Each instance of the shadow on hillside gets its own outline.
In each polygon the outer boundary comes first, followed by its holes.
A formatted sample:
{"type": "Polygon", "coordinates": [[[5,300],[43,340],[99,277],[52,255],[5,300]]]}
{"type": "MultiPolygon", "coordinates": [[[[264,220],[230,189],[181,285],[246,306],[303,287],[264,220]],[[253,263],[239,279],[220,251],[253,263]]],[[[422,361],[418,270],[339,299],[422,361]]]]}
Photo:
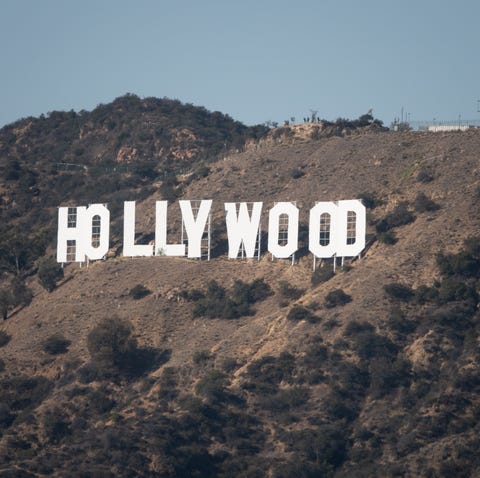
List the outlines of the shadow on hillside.
{"type": "Polygon", "coordinates": [[[90,383],[97,380],[111,380],[115,382],[123,380],[134,380],[139,378],[158,368],[169,361],[171,356],[171,349],[158,349],[151,347],[136,348],[118,357],[115,363],[106,363],[98,360],[89,362],[84,365],[77,370],[77,374],[78,380],[82,383],[90,383]]]}
{"type": "Polygon", "coordinates": [[[123,370],[127,378],[136,378],[152,371],[158,368],[169,361],[171,356],[171,350],[169,349],[161,350],[150,347],[138,348],[131,352],[128,356],[123,370]]]}

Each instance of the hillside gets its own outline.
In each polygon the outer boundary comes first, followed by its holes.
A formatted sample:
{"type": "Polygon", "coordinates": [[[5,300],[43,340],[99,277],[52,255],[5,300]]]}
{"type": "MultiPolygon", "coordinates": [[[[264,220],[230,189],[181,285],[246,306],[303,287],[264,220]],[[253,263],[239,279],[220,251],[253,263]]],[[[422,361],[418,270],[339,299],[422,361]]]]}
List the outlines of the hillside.
{"type": "MultiPolygon", "coordinates": [[[[104,128],[79,129],[82,133],[64,143],[72,150],[83,141],[85,153],[32,160],[45,143],[56,145],[55,128],[46,122],[42,135],[30,129],[42,119],[29,119],[1,131],[0,138],[14,132],[9,144],[2,140],[2,234],[6,237],[8,224],[26,232],[38,246],[36,256],[25,258],[25,266],[17,270],[34,294],[30,304],[9,309],[2,327],[0,387],[0,471],[2,476],[302,477],[475,476],[480,474],[478,455],[480,368],[478,296],[480,265],[478,200],[480,196],[480,130],[450,133],[389,132],[373,124],[354,128],[309,124],[258,132],[236,125],[241,134],[236,145],[224,128],[211,127],[218,146],[228,137],[235,149],[218,156],[222,149],[206,147],[203,152],[181,142],[172,144],[164,162],[136,141],[145,123],[139,123],[128,146],[143,153],[123,161],[109,134],[120,124],[114,104],[105,106],[104,128]],[[154,231],[154,204],[168,198],[171,239],[178,237],[179,199],[213,199],[213,256],[212,261],[162,257],[127,259],[120,255],[82,267],[72,263],[51,293],[40,286],[34,260],[55,251],[56,206],[109,202],[113,223],[112,251],[119,249],[123,200],[137,200],[137,229],[140,241],[148,242],[154,231]],[[368,247],[360,259],[349,260],[332,275],[333,263],[327,260],[312,274],[312,256],[305,251],[305,234],[300,234],[301,249],[293,266],[289,260],[274,260],[265,251],[259,261],[227,259],[224,201],[263,201],[265,212],[277,201],[295,201],[300,210],[301,231],[305,231],[309,210],[316,202],[362,198],[368,208],[368,247]],[[114,164],[142,165],[151,159],[150,174],[108,170],[114,164]],[[20,213],[14,211],[24,193],[22,180],[30,174],[37,180],[20,213]],[[57,162],[85,164],[89,169],[55,171],[57,162]],[[100,338],[123,337],[113,349],[100,338]],[[17,178],[9,167],[17,159],[17,178]],[[101,321],[116,318],[108,327],[101,321]]],[[[3,255],[3,282],[8,285],[14,275],[13,262],[3,255]]],[[[132,129],[140,113],[125,107],[130,119],[125,128],[132,129]]],[[[179,130],[197,124],[179,122],[179,130]]]]}
{"type": "Polygon", "coordinates": [[[165,194],[174,195],[176,174],[194,171],[201,174],[208,170],[207,164],[222,155],[242,147],[246,140],[260,138],[267,130],[264,126],[248,127],[219,112],[210,112],[204,108],[182,103],[177,100],[150,98],[141,99],[129,93],[106,105],[99,105],[93,111],[67,112],[53,111],[46,116],[26,118],[0,129],[0,170],[3,176],[0,182],[1,226],[12,223],[29,232],[44,227],[48,220],[47,211],[69,201],[89,203],[94,201],[119,203],[135,189],[142,189],[136,194],[145,197],[152,193],[152,180],[158,177],[166,178],[163,190],[165,194]]]}

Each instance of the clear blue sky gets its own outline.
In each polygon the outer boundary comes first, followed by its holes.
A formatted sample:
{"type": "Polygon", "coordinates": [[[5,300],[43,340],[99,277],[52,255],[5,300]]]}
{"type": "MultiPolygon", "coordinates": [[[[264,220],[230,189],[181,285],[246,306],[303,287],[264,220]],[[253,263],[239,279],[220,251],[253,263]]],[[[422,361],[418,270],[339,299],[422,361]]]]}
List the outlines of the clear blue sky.
{"type": "Polygon", "coordinates": [[[374,115],[389,125],[403,106],[412,119],[480,119],[476,104],[480,96],[480,2],[476,0],[401,0],[290,0],[130,0],[0,0],[0,126],[30,115],[36,116],[54,110],[89,110],[128,92],[142,96],[170,97],[223,112],[249,125],[271,120],[280,122],[294,115],[300,121],[314,108],[322,118],[333,119],[344,117],[355,118],[373,108],[374,115]]]}

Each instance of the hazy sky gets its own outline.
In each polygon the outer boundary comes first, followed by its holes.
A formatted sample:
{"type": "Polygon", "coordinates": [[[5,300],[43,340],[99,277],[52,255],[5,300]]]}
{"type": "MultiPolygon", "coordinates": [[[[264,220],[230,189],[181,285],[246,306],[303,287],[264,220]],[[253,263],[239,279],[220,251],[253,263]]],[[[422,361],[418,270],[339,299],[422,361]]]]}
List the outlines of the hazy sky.
{"type": "Polygon", "coordinates": [[[300,121],[314,109],[321,118],[334,119],[341,117],[355,118],[373,108],[374,115],[389,124],[404,106],[411,119],[480,119],[476,104],[480,96],[480,2],[476,0],[395,0],[240,0],[81,0],[0,0],[0,126],[30,115],[36,116],[55,110],[89,110],[128,92],[142,96],[170,97],[223,112],[249,125],[272,120],[280,122],[294,115],[300,121]]]}

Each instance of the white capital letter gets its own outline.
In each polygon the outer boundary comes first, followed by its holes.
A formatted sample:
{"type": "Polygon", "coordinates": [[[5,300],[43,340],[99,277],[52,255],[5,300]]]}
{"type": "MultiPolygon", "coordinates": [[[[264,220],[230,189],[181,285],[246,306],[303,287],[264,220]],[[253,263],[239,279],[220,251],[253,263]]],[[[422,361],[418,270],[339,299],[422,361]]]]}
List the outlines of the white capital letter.
{"type": "Polygon", "coordinates": [[[205,227],[210,211],[212,200],[202,200],[196,218],[194,218],[190,200],[181,200],[179,203],[182,213],[182,217],[188,239],[188,258],[201,257],[201,240],[205,230],[205,227]]]}
{"type": "Polygon", "coordinates": [[[290,202],[279,202],[269,211],[268,244],[268,251],[274,256],[278,258],[287,258],[294,254],[298,248],[298,231],[299,211],[297,207],[290,202]],[[288,239],[286,245],[279,245],[278,242],[280,227],[280,216],[285,214],[288,218],[288,226],[287,235],[288,239]]]}
{"type": "Polygon", "coordinates": [[[335,255],[339,257],[352,257],[357,255],[365,248],[366,216],[366,211],[365,207],[360,200],[344,200],[336,202],[319,202],[310,210],[309,235],[309,249],[316,257],[323,258],[327,258],[335,255]]]}
{"type": "Polygon", "coordinates": [[[86,259],[82,247],[83,241],[82,237],[89,232],[84,230],[84,224],[82,220],[86,207],[60,207],[58,210],[58,221],[57,244],[57,262],[67,262],[67,242],[75,241],[75,262],[82,262],[86,259]],[[69,219],[69,209],[70,211],[70,222],[69,219]]]}
{"type": "Polygon", "coordinates": [[[109,246],[110,211],[102,204],[92,204],[82,213],[81,218],[82,230],[86,231],[82,234],[82,250],[90,260],[102,259],[108,252],[109,246]],[[99,216],[99,223],[94,225],[100,229],[94,232],[99,235],[98,238],[99,244],[94,248],[92,244],[93,220],[95,216],[99,216]]]}
{"type": "Polygon", "coordinates": [[[123,255],[132,257],[137,256],[152,256],[153,252],[153,245],[135,245],[135,201],[124,201],[124,236],[123,255]]]}
{"type": "Polygon", "coordinates": [[[338,212],[337,217],[338,221],[335,226],[339,231],[339,239],[337,247],[337,256],[342,257],[352,257],[358,255],[365,248],[366,220],[366,209],[360,200],[344,200],[338,202],[338,212]]]}
{"type": "Polygon", "coordinates": [[[185,244],[167,244],[167,209],[168,201],[156,201],[156,215],[155,238],[155,255],[176,256],[185,256],[185,244]]]}
{"type": "Polygon", "coordinates": [[[253,258],[255,253],[255,247],[258,234],[263,202],[254,202],[251,217],[249,216],[247,203],[240,203],[239,211],[237,217],[236,203],[225,203],[226,217],[227,233],[229,246],[229,250],[228,254],[229,258],[237,258],[242,242],[244,246],[245,252],[247,258],[253,258]]]}
{"type": "Polygon", "coordinates": [[[335,222],[338,208],[334,202],[319,202],[310,210],[309,227],[309,249],[316,257],[323,258],[333,257],[337,250],[338,229],[335,222]]]}

